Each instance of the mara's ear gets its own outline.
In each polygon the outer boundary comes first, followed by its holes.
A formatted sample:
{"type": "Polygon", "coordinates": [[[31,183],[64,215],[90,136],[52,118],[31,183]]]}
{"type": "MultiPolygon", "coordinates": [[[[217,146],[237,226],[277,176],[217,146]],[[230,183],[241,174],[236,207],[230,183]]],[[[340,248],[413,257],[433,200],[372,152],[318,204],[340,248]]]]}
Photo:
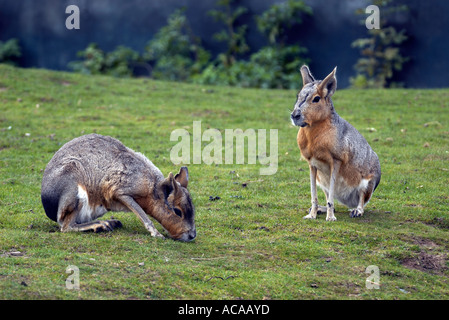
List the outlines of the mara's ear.
{"type": "Polygon", "coordinates": [[[307,84],[315,81],[315,80],[311,73],[309,69],[306,65],[303,65],[300,70],[302,77],[303,82],[303,86],[307,84]]]}
{"type": "Polygon", "coordinates": [[[175,180],[180,183],[182,187],[187,188],[188,184],[188,177],[189,179],[188,171],[187,167],[181,167],[181,168],[178,174],[175,175],[175,180]]]}
{"type": "Polygon", "coordinates": [[[335,67],[333,71],[320,83],[317,89],[317,90],[321,97],[325,98],[330,97],[335,93],[337,87],[337,83],[336,74],[337,67],[335,67]]]}
{"type": "Polygon", "coordinates": [[[178,187],[174,177],[172,173],[170,172],[167,178],[163,180],[160,184],[160,188],[164,194],[165,199],[166,198],[174,191],[176,192],[178,187]]]}

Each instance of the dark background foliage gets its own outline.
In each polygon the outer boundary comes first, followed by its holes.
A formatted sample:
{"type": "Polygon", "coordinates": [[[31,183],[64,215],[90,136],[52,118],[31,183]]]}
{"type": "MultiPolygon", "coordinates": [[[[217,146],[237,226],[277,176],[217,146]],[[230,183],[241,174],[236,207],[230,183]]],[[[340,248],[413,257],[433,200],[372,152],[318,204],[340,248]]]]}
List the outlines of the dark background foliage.
{"type": "MultiPolygon", "coordinates": [[[[106,54],[122,46],[119,56],[123,57],[125,46],[143,55],[149,42],[167,22],[168,17],[178,9],[185,7],[185,13],[193,33],[199,38],[204,49],[211,54],[211,62],[227,49],[227,42],[217,41],[214,35],[221,32],[225,26],[208,12],[220,9],[216,1],[170,0],[131,0],[127,1],[113,0],[94,1],[80,0],[16,0],[0,0],[0,41],[5,42],[13,38],[18,39],[22,54],[13,58],[19,66],[67,70],[69,62],[79,59],[78,52],[86,49],[93,42],[106,54]],[[81,13],[81,29],[68,31],[65,26],[65,8],[70,4],[78,5],[81,13]]],[[[361,56],[359,49],[350,45],[356,40],[367,37],[367,29],[360,22],[362,17],[356,13],[373,2],[364,0],[343,1],[337,0],[306,0],[306,4],[311,7],[313,14],[303,16],[302,22],[286,31],[285,36],[289,44],[298,44],[308,52],[301,55],[309,61],[312,70],[318,79],[324,76],[338,65],[339,88],[350,86],[350,78],[358,75],[354,67],[361,56]]],[[[396,13],[389,20],[389,26],[394,26],[399,31],[405,28],[408,40],[401,44],[402,55],[409,58],[400,72],[396,72],[390,80],[408,87],[444,87],[448,85],[449,61],[447,57],[449,42],[449,21],[447,17],[449,10],[449,2],[442,0],[423,1],[419,0],[402,1],[396,0],[396,5],[407,4],[408,10],[396,13]]],[[[271,5],[286,2],[273,0],[240,0],[233,5],[246,8],[236,22],[246,26],[246,41],[249,49],[238,58],[249,62],[250,56],[269,44],[266,35],[259,31],[257,20],[271,5]]],[[[136,71],[144,76],[149,70],[142,64],[136,71]]],[[[260,60],[270,55],[266,50],[260,60]]]]}

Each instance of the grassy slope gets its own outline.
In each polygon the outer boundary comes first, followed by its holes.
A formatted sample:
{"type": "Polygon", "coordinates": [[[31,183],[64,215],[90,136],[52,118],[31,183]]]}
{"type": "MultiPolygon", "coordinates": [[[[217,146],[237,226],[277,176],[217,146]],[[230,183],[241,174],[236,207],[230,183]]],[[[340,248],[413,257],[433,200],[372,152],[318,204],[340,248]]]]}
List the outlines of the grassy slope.
{"type": "Polygon", "coordinates": [[[105,77],[88,77],[75,74],[14,68],[0,65],[0,298],[125,299],[316,299],[441,299],[449,295],[447,260],[449,219],[447,186],[449,182],[449,90],[403,90],[337,91],[334,101],[337,111],[365,136],[381,159],[383,179],[361,219],[349,219],[347,207],[336,205],[338,222],[330,223],[320,216],[314,221],[303,220],[310,203],[308,164],[301,160],[295,141],[297,130],[289,122],[289,112],[295,100],[295,91],[255,90],[159,82],[143,79],[124,80],[105,77]],[[40,183],[45,165],[62,144],[79,135],[94,132],[117,137],[128,146],[147,155],[165,174],[179,169],[170,162],[169,152],[174,143],[169,138],[172,130],[186,127],[191,133],[193,120],[201,120],[203,128],[279,129],[279,170],[274,176],[259,176],[259,165],[189,165],[191,180],[189,186],[197,211],[197,240],[192,243],[156,240],[150,237],[132,213],[113,213],[125,226],[111,233],[95,234],[60,233],[55,223],[46,218],[40,200],[40,183]],[[80,291],[65,290],[66,269],[71,264],[80,268],[80,291]],[[365,268],[376,264],[380,271],[380,290],[367,290],[365,268]],[[210,201],[209,196],[220,196],[218,201],[210,201]]]}

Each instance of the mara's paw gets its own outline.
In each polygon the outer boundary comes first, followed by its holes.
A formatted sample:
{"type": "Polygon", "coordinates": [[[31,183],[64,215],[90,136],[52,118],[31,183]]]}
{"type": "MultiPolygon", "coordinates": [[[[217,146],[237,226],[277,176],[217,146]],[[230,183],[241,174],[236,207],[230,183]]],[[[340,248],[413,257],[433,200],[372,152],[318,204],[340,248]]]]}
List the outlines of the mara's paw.
{"type": "Polygon", "coordinates": [[[328,202],[327,210],[326,221],[336,221],[337,219],[334,214],[335,212],[335,210],[334,205],[328,202]]]}
{"type": "Polygon", "coordinates": [[[327,207],[325,206],[318,206],[317,210],[317,214],[323,214],[327,213],[327,207]]]}
{"type": "Polygon", "coordinates": [[[156,231],[156,233],[151,233],[151,236],[157,238],[161,239],[165,239],[165,235],[164,237],[160,232],[156,231]]]}
{"type": "Polygon", "coordinates": [[[112,229],[121,228],[123,226],[121,222],[118,220],[108,220],[106,221],[112,229]]]}
{"type": "Polygon", "coordinates": [[[310,214],[307,215],[302,218],[305,219],[316,219],[316,215],[314,216],[310,214]]]}
{"type": "Polygon", "coordinates": [[[118,220],[98,220],[100,221],[95,221],[97,222],[90,227],[92,227],[92,231],[96,233],[101,232],[108,232],[113,230],[113,229],[122,227],[122,223],[118,220]]]}
{"type": "Polygon", "coordinates": [[[61,228],[61,232],[93,232],[95,233],[112,231],[114,228],[118,228],[122,226],[122,223],[118,220],[95,220],[97,221],[92,221],[84,223],[71,225],[63,225],[61,228]]]}
{"type": "Polygon", "coordinates": [[[304,216],[303,219],[316,219],[317,214],[318,212],[318,208],[311,207],[308,211],[308,215],[304,216]]]}
{"type": "Polygon", "coordinates": [[[358,209],[353,209],[350,213],[350,217],[353,218],[359,217],[363,216],[363,210],[361,210],[357,208],[358,209]]]}
{"type": "Polygon", "coordinates": [[[163,239],[165,239],[165,238],[154,226],[151,222],[147,223],[144,223],[145,227],[152,237],[163,239]]]}

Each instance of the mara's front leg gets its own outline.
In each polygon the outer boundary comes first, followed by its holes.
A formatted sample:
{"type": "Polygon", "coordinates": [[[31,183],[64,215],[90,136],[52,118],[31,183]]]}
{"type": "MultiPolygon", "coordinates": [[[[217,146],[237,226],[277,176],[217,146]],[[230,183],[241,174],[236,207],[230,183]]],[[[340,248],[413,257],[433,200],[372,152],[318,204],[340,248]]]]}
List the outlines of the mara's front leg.
{"type": "Polygon", "coordinates": [[[151,236],[163,239],[165,239],[165,238],[155,227],[144,211],[139,205],[132,197],[123,195],[119,199],[120,202],[124,205],[130,210],[135,213],[142,222],[147,230],[150,232],[151,236]]]}
{"type": "Polygon", "coordinates": [[[312,206],[309,210],[309,214],[305,216],[304,215],[304,219],[316,219],[317,214],[320,208],[318,204],[317,194],[316,187],[316,182],[317,168],[313,166],[309,163],[310,176],[311,194],[311,202],[312,206]]]}
{"type": "Polygon", "coordinates": [[[326,221],[335,221],[337,220],[334,214],[335,212],[334,203],[334,199],[335,183],[337,175],[338,175],[341,163],[339,160],[334,159],[332,163],[330,176],[329,187],[329,191],[327,195],[327,212],[326,221]]]}

